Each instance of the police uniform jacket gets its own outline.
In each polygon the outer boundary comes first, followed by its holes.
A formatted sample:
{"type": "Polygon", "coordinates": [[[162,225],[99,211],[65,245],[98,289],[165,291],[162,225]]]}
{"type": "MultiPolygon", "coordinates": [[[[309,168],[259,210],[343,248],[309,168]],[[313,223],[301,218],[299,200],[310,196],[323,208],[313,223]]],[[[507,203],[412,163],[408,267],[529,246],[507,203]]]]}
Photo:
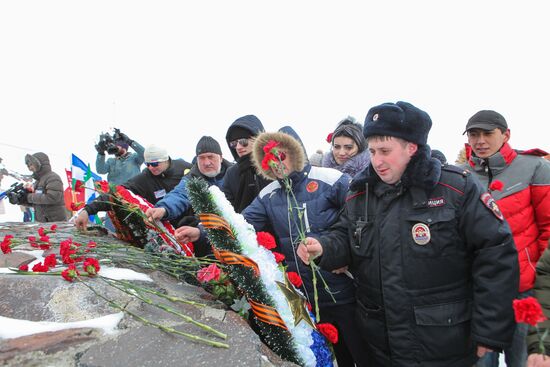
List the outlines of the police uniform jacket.
{"type": "Polygon", "coordinates": [[[475,349],[478,344],[498,349],[506,347],[511,341],[514,328],[512,301],[517,294],[518,276],[517,256],[510,230],[490,195],[484,192],[478,180],[470,174],[454,166],[443,166],[429,155],[429,146],[419,146],[418,152],[411,160],[399,183],[395,185],[384,184],[370,166],[352,182],[343,214],[331,233],[319,239],[324,250],[319,264],[328,271],[349,264],[356,281],[358,306],[356,320],[371,350],[376,366],[471,366],[475,361],[475,349]]]}

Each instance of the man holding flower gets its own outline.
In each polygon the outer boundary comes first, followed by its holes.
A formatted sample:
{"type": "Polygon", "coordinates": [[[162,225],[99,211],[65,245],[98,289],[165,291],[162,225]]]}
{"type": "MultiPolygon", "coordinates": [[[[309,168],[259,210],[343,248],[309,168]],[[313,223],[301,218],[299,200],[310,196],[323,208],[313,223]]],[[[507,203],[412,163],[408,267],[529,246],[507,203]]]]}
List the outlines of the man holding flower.
{"type": "Polygon", "coordinates": [[[357,285],[357,304],[356,321],[368,346],[373,366],[417,366],[428,367],[451,366],[471,366],[488,351],[505,349],[511,342],[514,328],[512,300],[516,297],[519,277],[517,255],[510,230],[491,195],[485,192],[476,178],[468,172],[450,165],[443,165],[431,155],[427,140],[432,123],[428,114],[409,103],[397,102],[375,106],[368,112],[363,130],[371,157],[371,165],[353,179],[340,220],[327,233],[317,238],[309,237],[298,249],[298,254],[306,264],[312,259],[327,271],[348,265],[357,285]]]}

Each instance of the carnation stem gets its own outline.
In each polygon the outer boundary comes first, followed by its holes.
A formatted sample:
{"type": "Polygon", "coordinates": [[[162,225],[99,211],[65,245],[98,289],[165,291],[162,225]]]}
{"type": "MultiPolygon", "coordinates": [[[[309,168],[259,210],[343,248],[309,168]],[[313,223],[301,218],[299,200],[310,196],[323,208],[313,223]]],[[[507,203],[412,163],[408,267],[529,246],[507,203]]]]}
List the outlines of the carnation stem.
{"type": "Polygon", "coordinates": [[[218,331],[211,327],[205,324],[199,322],[186,315],[179,312],[166,305],[160,303],[156,303],[152,300],[142,295],[139,290],[133,288],[135,292],[130,292],[129,289],[124,286],[120,286],[116,285],[116,281],[109,280],[106,278],[101,277],[106,283],[119,290],[128,294],[136,297],[142,301],[148,304],[180,317],[186,321],[194,325],[223,339],[227,339],[227,335],[223,333],[218,331]]]}
{"type": "Polygon", "coordinates": [[[128,310],[124,307],[114,301],[107,298],[96,291],[95,289],[85,282],[79,277],[76,278],[88,288],[97,296],[105,301],[112,307],[118,309],[127,314],[146,325],[155,327],[161,330],[178,335],[185,337],[193,341],[206,344],[212,346],[222,348],[229,348],[229,345],[221,342],[214,341],[191,334],[179,331],[171,327],[169,327],[153,322],[142,317],[128,310]]]}

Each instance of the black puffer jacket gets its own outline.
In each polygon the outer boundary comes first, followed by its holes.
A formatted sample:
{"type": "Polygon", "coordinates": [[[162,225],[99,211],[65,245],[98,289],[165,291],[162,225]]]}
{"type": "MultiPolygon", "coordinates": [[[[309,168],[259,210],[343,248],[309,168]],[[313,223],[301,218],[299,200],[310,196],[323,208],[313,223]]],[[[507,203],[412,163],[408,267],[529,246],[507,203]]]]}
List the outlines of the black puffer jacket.
{"type": "Polygon", "coordinates": [[[320,237],[324,252],[319,264],[328,271],[349,264],[356,281],[358,306],[356,320],[371,348],[377,366],[473,366],[476,344],[498,349],[506,347],[511,341],[514,328],[512,301],[516,296],[519,279],[517,255],[509,227],[499,216],[498,208],[489,209],[491,203],[477,179],[467,172],[453,166],[443,166],[434,159],[429,159],[429,147],[420,147],[408,166],[399,184],[386,185],[370,167],[357,176],[352,184],[342,216],[329,235],[320,237]],[[482,202],[485,197],[488,207],[482,202]],[[364,206],[368,202],[368,213],[364,206]]]}
{"type": "MultiPolygon", "coordinates": [[[[180,159],[176,160],[170,160],[170,165],[167,170],[157,176],[153,175],[148,168],[122,185],[134,193],[144,198],[151,204],[155,204],[160,200],[177,185],[192,166],[191,164],[183,160],[180,159]]],[[[93,215],[100,211],[106,211],[111,210],[111,205],[107,196],[103,195],[96,200],[85,206],[85,210],[91,215],[93,215]]]]}
{"type": "Polygon", "coordinates": [[[64,203],[64,193],[63,184],[60,176],[51,170],[49,158],[45,153],[40,152],[30,155],[26,154],[25,161],[27,164],[31,163],[39,169],[32,174],[36,181],[33,185],[34,189],[34,193],[27,194],[26,203],[22,202],[21,204],[32,206],[35,210],[35,217],[37,222],[46,222],[63,221],[67,220],[67,213],[64,203]]]}
{"type": "Polygon", "coordinates": [[[235,149],[230,147],[229,144],[234,131],[238,130],[248,132],[249,136],[256,136],[265,130],[260,120],[256,116],[248,115],[235,120],[226,133],[226,140],[231,152],[237,163],[228,169],[224,178],[223,192],[234,208],[237,213],[241,213],[254,199],[262,189],[270,182],[259,175],[251,161],[251,154],[239,157],[235,149]]]}

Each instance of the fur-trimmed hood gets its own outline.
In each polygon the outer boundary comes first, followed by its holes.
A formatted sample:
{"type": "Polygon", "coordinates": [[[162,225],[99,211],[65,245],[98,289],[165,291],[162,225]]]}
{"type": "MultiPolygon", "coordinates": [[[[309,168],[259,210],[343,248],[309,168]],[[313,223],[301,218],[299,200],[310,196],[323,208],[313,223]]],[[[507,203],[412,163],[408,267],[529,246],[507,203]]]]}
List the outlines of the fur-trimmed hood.
{"type": "Polygon", "coordinates": [[[306,158],[304,149],[300,141],[285,132],[268,132],[266,133],[261,133],[255,140],[252,153],[252,161],[260,175],[267,179],[272,181],[277,180],[276,175],[270,170],[266,171],[262,169],[262,161],[265,155],[263,148],[268,142],[272,140],[279,143],[278,147],[284,150],[288,153],[286,159],[291,159],[294,171],[302,171],[306,164],[306,158]]]}
{"type": "MultiPolygon", "coordinates": [[[[435,187],[441,175],[441,163],[438,159],[431,157],[431,148],[427,145],[418,145],[418,149],[416,153],[411,159],[401,179],[403,186],[409,188],[415,186],[430,191],[435,187]]],[[[366,169],[355,177],[350,186],[350,190],[361,190],[367,181],[371,185],[381,180],[371,164],[366,169]]]]}

